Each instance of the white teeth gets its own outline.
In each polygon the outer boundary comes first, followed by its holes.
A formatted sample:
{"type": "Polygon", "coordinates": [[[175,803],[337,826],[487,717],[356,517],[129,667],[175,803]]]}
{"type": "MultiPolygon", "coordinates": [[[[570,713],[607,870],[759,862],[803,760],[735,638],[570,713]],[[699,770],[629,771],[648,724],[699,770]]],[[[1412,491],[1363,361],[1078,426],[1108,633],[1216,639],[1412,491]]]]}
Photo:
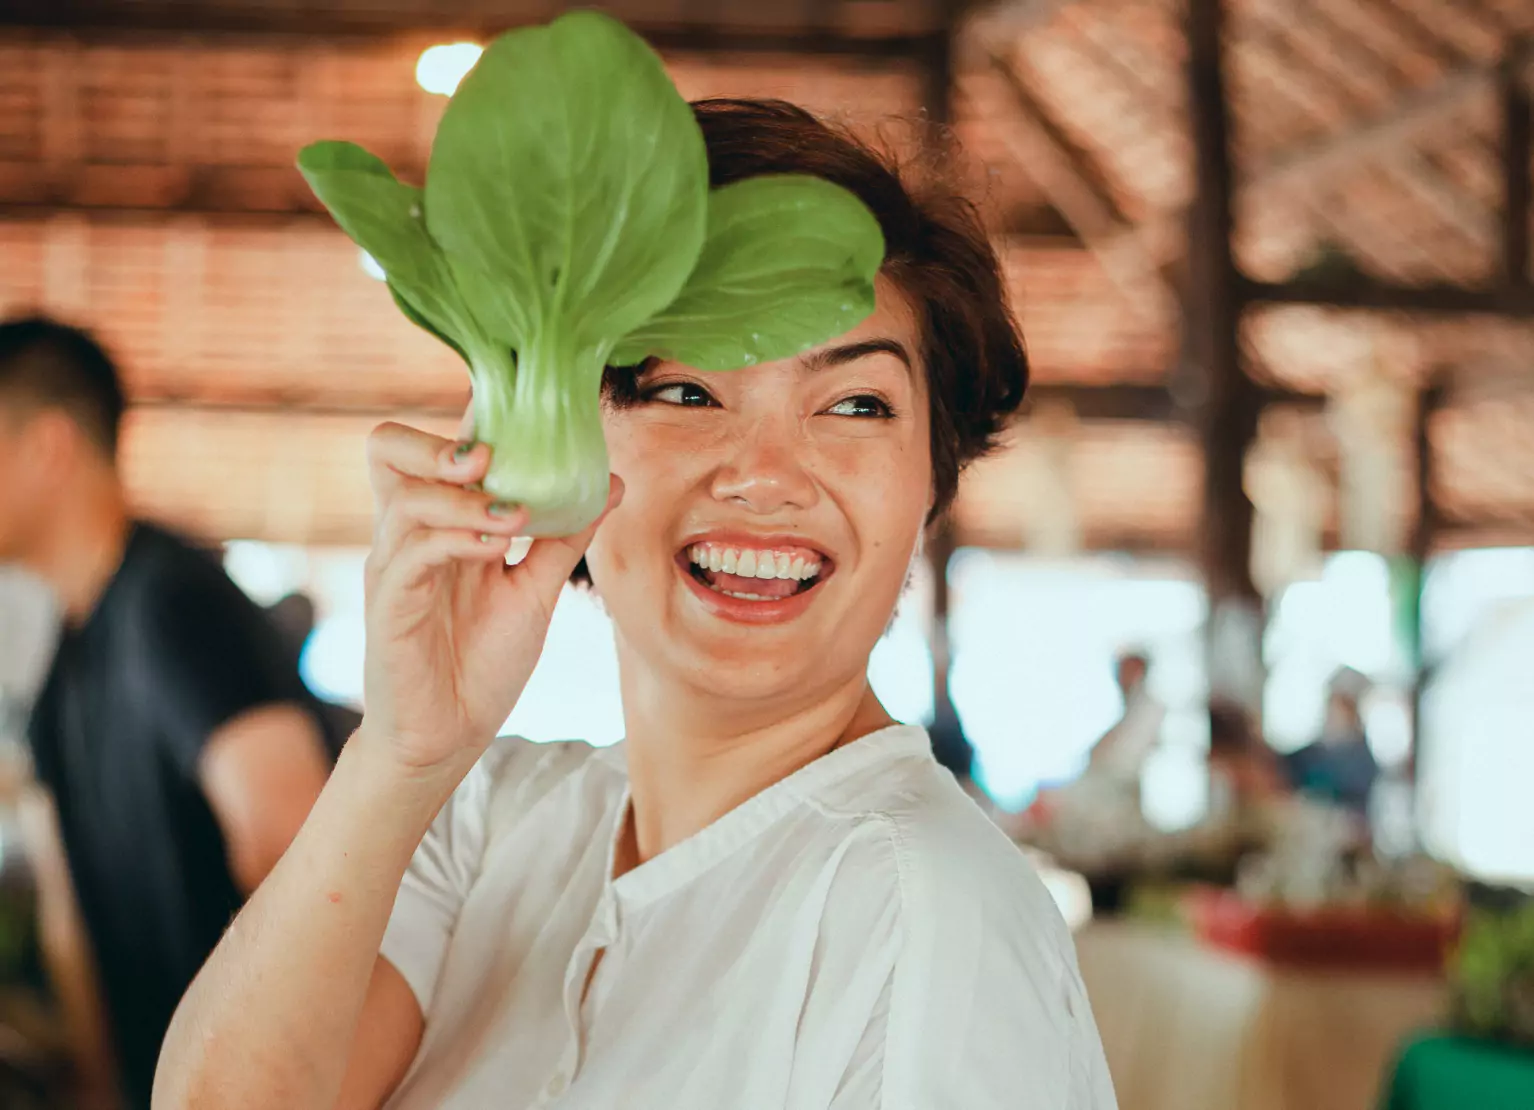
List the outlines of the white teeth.
{"type": "Polygon", "coordinates": [[[721,593],[734,598],[753,601],[761,601],[776,600],[767,596],[751,593],[722,590],[721,593]]]}
{"type": "Polygon", "coordinates": [[[821,563],[811,557],[764,550],[726,548],[707,544],[696,544],[686,550],[690,561],[705,570],[765,580],[780,579],[803,581],[815,578],[821,570],[821,563]]]}

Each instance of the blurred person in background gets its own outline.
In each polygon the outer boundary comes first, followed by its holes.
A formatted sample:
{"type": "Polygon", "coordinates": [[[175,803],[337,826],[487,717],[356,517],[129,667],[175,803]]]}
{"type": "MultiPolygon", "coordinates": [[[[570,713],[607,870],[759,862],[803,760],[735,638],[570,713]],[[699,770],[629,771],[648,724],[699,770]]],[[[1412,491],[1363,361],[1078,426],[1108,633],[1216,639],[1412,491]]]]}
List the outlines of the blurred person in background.
{"type": "MultiPolygon", "coordinates": [[[[266,611],[283,642],[295,670],[302,674],[301,664],[304,650],[316,626],[317,612],[314,600],[304,592],[296,591],[285,595],[267,607],[266,611]]],[[[327,723],[327,740],[335,745],[330,752],[333,759],[339,752],[339,747],[361,724],[362,714],[349,706],[328,700],[310,688],[327,723]]]]}
{"type": "Polygon", "coordinates": [[[1290,754],[1285,761],[1289,779],[1294,788],[1310,797],[1338,805],[1364,819],[1368,816],[1370,797],[1380,770],[1368,742],[1361,709],[1362,701],[1371,688],[1370,680],[1354,668],[1344,667],[1334,673],[1328,683],[1326,708],[1321,735],[1316,741],[1290,754]]]}
{"type": "Polygon", "coordinates": [[[1147,757],[1158,742],[1167,710],[1150,690],[1147,682],[1151,664],[1150,656],[1142,650],[1130,650],[1119,654],[1114,661],[1114,675],[1123,700],[1123,710],[1119,721],[1098,740],[1091,752],[1088,775],[1113,779],[1132,785],[1137,791],[1141,772],[1147,757]]]}
{"type": "Polygon", "coordinates": [[[1209,766],[1211,777],[1211,811],[1215,814],[1247,811],[1287,794],[1288,784],[1277,755],[1254,726],[1250,714],[1236,701],[1214,697],[1209,704],[1210,729],[1209,766]]]}
{"type": "Polygon", "coordinates": [[[32,709],[28,735],[41,788],[25,807],[24,824],[38,876],[40,925],[45,955],[78,1052],[82,1105],[148,1107],[156,1056],[175,1005],[234,914],[282,854],[325,782],[329,767],[324,724],[269,620],[227,577],[217,560],[175,535],[131,516],[116,458],[125,398],[112,360],[88,334],[38,316],[0,323],[0,561],[20,563],[45,580],[54,592],[65,624],[49,673],[32,709]]]}
{"type": "MultiPolygon", "coordinates": [[[[1151,661],[1149,654],[1137,649],[1124,651],[1113,657],[1113,674],[1124,704],[1119,720],[1093,745],[1085,769],[1074,779],[1042,788],[1025,813],[1001,820],[1004,828],[1015,838],[1046,849],[1071,866],[1099,874],[1114,871],[1123,853],[1143,841],[1151,832],[1142,808],[1141,779],[1145,761],[1158,742],[1167,710],[1147,687],[1151,661]]],[[[1116,894],[1098,904],[1110,909],[1116,894]]]]}

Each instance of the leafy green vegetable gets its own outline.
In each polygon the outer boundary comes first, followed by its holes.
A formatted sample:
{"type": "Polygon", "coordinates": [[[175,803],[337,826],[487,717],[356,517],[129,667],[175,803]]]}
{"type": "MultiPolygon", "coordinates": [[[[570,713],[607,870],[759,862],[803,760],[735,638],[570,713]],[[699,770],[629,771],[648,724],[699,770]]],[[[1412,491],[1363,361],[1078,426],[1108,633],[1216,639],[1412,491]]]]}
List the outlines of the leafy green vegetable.
{"type": "Polygon", "coordinates": [[[576,532],[598,516],[606,501],[608,464],[599,414],[602,369],[660,355],[705,370],[734,369],[795,354],[850,329],[871,312],[884,243],[877,222],[857,198],[827,181],[796,175],[755,178],[710,191],[702,131],[653,51],[619,22],[595,12],[574,12],[545,25],[512,31],[494,41],[459,87],[438,126],[423,190],[399,182],[379,159],[354,144],[326,140],[301,151],[298,167],[343,230],[378,262],[401,312],[458,352],[470,369],[474,434],[494,448],[486,490],[530,508],[529,534],[548,537],[576,532]]]}
{"type": "Polygon", "coordinates": [[[1458,1021],[1474,1033],[1511,1037],[1534,1045],[1534,900],[1520,905],[1502,910],[1476,909],[1469,916],[1450,965],[1450,978],[1458,1021]]]}

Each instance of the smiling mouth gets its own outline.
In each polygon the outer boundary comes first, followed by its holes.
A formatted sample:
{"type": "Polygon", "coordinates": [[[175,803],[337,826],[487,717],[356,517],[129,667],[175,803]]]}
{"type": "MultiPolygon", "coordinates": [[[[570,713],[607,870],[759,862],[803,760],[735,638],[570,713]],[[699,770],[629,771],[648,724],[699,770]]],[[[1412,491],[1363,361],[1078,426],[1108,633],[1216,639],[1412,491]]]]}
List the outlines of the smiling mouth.
{"type": "Polygon", "coordinates": [[[781,601],[811,590],[830,574],[830,560],[817,552],[797,548],[789,550],[744,550],[710,544],[696,544],[679,552],[678,560],[693,579],[711,591],[741,601],[764,603],[781,601]]]}

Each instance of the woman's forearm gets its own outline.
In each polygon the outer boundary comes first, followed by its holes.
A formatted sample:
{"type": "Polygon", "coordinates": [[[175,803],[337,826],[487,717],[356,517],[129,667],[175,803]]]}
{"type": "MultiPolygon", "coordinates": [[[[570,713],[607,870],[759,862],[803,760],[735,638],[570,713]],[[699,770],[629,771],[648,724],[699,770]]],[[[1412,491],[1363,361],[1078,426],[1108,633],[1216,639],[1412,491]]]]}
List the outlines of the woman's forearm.
{"type": "Polygon", "coordinates": [[[469,765],[414,774],[392,762],[387,747],[360,734],[347,744],[328,783],[292,845],[235,920],[184,997],[169,1028],[156,1074],[155,1107],[203,1109],[282,1107],[286,1110],[329,1110],[338,1095],[370,977],[401,878],[426,829],[469,765]]]}

